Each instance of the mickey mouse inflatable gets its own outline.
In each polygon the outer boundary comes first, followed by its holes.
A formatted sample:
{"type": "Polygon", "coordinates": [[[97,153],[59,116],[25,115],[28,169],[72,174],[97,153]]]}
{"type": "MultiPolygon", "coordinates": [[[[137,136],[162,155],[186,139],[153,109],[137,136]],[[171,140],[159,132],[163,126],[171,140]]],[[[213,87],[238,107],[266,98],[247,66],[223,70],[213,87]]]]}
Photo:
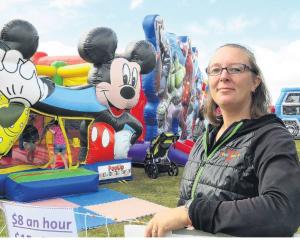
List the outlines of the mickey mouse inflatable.
{"type": "MultiPolygon", "coordinates": [[[[95,86],[97,101],[108,109],[98,112],[89,135],[89,154],[87,158],[89,161],[103,157],[103,151],[101,154],[99,146],[107,148],[110,144],[109,141],[114,140],[114,156],[108,154],[112,151],[106,151],[107,159],[127,157],[127,153],[131,144],[135,142],[142,133],[142,124],[130,114],[129,110],[137,104],[139,99],[141,88],[141,83],[140,74],[144,74],[149,72],[155,67],[156,61],[155,49],[148,41],[139,41],[128,46],[124,55],[115,56],[115,51],[117,47],[117,38],[115,33],[109,28],[95,28],[82,37],[78,47],[79,53],[82,58],[88,62],[93,63],[93,67],[88,76],[89,83],[95,86]],[[106,124],[111,125],[111,129],[106,124]]],[[[84,147],[82,147],[80,156],[82,160],[84,155],[84,147]]],[[[84,122],[81,130],[84,135],[86,126],[84,122]]],[[[87,139],[83,134],[81,139],[87,139]]]]}
{"type": "MultiPolygon", "coordinates": [[[[115,32],[108,28],[101,27],[93,29],[83,36],[79,42],[78,49],[80,56],[87,61],[93,63],[93,67],[89,74],[89,85],[77,88],[68,88],[57,86],[49,79],[36,77],[36,71],[33,64],[27,64],[28,68],[26,77],[23,77],[22,71],[14,71],[15,77],[7,81],[7,74],[10,74],[10,70],[5,68],[0,71],[0,90],[3,95],[7,88],[13,86],[14,89],[18,89],[18,98],[10,98],[9,93],[7,98],[9,103],[16,102],[30,106],[44,113],[61,116],[82,117],[93,119],[89,124],[84,120],[81,126],[81,147],[80,158],[87,163],[123,158],[127,156],[130,145],[134,143],[142,133],[142,124],[129,113],[130,109],[134,107],[138,102],[141,89],[141,75],[149,72],[155,67],[156,61],[156,56],[154,47],[147,41],[143,40],[130,44],[123,55],[117,55],[115,51],[117,47],[117,38],[115,32]],[[39,94],[31,94],[36,92],[39,94]]],[[[19,66],[20,63],[27,62],[18,51],[6,50],[0,50],[0,56],[5,55],[10,55],[10,59],[2,58],[2,61],[9,61],[9,65],[19,66]]]]}

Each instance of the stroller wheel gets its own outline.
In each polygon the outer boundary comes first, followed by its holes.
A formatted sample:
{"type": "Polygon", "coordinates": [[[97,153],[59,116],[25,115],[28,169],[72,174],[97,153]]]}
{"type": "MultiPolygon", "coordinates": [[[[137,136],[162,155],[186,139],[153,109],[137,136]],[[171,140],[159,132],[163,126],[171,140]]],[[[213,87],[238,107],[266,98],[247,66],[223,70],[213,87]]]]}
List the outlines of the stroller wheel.
{"type": "Polygon", "coordinates": [[[158,168],[156,164],[151,164],[149,165],[148,165],[147,169],[145,169],[147,172],[148,177],[154,179],[156,179],[158,176],[158,168]]]}
{"type": "Polygon", "coordinates": [[[170,166],[168,170],[168,175],[171,176],[177,176],[179,172],[179,170],[176,164],[172,162],[171,162],[170,166]]]}
{"type": "Polygon", "coordinates": [[[148,169],[151,164],[152,164],[152,160],[151,162],[148,158],[147,160],[145,160],[144,164],[144,168],[145,174],[148,174],[148,169]]]}
{"type": "Polygon", "coordinates": [[[150,164],[145,164],[144,166],[144,170],[147,175],[148,173],[150,164]]]}

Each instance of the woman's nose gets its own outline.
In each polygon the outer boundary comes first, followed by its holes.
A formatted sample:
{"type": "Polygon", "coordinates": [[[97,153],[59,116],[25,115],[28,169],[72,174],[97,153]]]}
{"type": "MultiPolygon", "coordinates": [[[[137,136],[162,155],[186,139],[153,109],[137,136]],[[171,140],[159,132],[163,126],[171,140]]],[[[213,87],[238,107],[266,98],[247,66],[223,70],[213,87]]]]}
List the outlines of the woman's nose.
{"type": "Polygon", "coordinates": [[[223,68],[221,72],[219,77],[220,81],[227,81],[229,78],[229,74],[226,68],[223,68]]]}
{"type": "Polygon", "coordinates": [[[227,68],[222,68],[220,75],[220,76],[225,75],[229,75],[227,68]]]}

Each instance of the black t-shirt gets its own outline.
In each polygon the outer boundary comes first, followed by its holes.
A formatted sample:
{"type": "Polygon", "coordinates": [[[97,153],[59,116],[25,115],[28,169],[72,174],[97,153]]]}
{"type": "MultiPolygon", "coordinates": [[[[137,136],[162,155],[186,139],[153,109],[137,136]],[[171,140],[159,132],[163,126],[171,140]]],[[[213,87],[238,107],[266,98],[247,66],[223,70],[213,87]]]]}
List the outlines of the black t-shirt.
{"type": "Polygon", "coordinates": [[[25,142],[33,142],[33,143],[37,141],[38,141],[39,137],[38,131],[36,127],[33,125],[27,125],[24,130],[22,134],[23,140],[25,142]]]}

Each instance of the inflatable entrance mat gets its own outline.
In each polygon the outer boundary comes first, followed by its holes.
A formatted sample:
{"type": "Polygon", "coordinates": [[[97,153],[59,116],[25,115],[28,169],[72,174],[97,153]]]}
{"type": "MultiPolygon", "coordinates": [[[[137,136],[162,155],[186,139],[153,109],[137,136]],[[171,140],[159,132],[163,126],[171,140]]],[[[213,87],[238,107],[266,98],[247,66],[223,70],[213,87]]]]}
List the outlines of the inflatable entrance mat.
{"type": "Polygon", "coordinates": [[[9,174],[5,183],[5,197],[10,200],[22,202],[27,202],[35,200],[43,199],[47,199],[59,196],[63,196],[82,193],[92,192],[96,192],[98,189],[99,177],[98,173],[82,168],[66,170],[65,169],[49,170],[22,172],[9,174]]]}

